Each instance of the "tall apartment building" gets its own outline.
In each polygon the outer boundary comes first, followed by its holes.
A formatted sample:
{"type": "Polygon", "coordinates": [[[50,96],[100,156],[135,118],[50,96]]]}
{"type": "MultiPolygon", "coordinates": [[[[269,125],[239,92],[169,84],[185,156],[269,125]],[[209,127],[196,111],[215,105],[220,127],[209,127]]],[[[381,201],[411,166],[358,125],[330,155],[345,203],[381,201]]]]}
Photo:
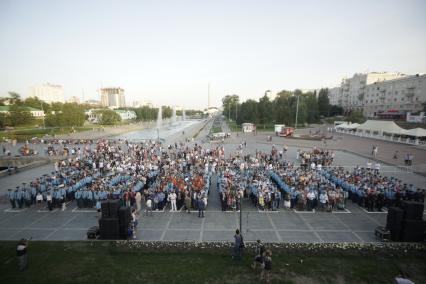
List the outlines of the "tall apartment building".
{"type": "Polygon", "coordinates": [[[123,89],[119,87],[112,87],[108,88],[101,88],[100,90],[101,98],[101,102],[102,106],[106,107],[115,108],[124,107],[126,106],[125,102],[124,89],[123,89]]]}
{"type": "Polygon", "coordinates": [[[399,73],[374,73],[356,74],[351,78],[344,78],[340,87],[333,88],[329,89],[329,96],[330,104],[342,106],[347,111],[357,110],[362,112],[367,117],[377,117],[379,113],[384,113],[390,110],[404,113],[409,112],[416,112],[422,110],[422,103],[426,101],[426,87],[425,85],[426,75],[418,75],[410,76],[399,73]]]}
{"type": "Polygon", "coordinates": [[[404,77],[406,75],[399,73],[377,72],[370,72],[372,73],[358,74],[360,73],[354,74],[353,78],[343,78],[341,85],[341,106],[346,110],[356,110],[363,111],[365,93],[366,91],[366,86],[375,83],[381,82],[398,78],[404,77]]]}
{"type": "Polygon", "coordinates": [[[56,102],[60,102],[64,103],[65,101],[64,97],[63,88],[61,85],[57,85],[48,83],[44,83],[46,84],[37,85],[30,88],[30,93],[32,97],[38,97],[39,99],[48,103],[56,102]]]}
{"type": "Polygon", "coordinates": [[[421,75],[417,74],[418,75],[408,76],[401,78],[374,83],[366,86],[365,91],[363,112],[366,117],[376,117],[379,113],[383,113],[390,110],[395,112],[396,111],[403,113],[412,112],[417,112],[423,109],[423,103],[426,103],[426,74],[421,75]]]}

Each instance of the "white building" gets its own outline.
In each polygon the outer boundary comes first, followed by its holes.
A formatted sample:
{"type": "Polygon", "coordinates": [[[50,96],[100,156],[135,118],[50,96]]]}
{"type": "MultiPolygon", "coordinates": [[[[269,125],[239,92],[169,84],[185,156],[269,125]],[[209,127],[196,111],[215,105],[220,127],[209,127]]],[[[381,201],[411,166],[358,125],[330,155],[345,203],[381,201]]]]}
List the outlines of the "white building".
{"type": "Polygon", "coordinates": [[[133,101],[132,106],[138,108],[138,107],[142,107],[146,106],[152,108],[154,107],[152,103],[149,101],[133,101]]]}
{"type": "Polygon", "coordinates": [[[390,109],[392,113],[401,113],[403,115],[408,112],[417,112],[423,109],[422,103],[426,102],[426,75],[404,75],[400,73],[369,73],[365,74],[355,74],[351,79],[344,78],[340,87],[329,89],[329,96],[330,104],[342,106],[347,111],[353,110],[362,111],[365,116],[370,118],[384,116],[379,114],[387,113],[390,109]]]}
{"type": "Polygon", "coordinates": [[[70,97],[67,101],[69,103],[75,103],[79,104],[80,103],[80,99],[76,96],[74,96],[70,97]]]}
{"type": "Polygon", "coordinates": [[[122,121],[123,120],[129,120],[136,119],[137,117],[135,112],[134,111],[124,110],[114,110],[116,113],[120,115],[122,121]]]}
{"type": "Polygon", "coordinates": [[[381,113],[387,112],[390,110],[394,112],[406,113],[410,112],[412,113],[420,111],[423,109],[422,103],[426,103],[426,74],[419,75],[407,76],[402,78],[380,82],[377,82],[366,86],[365,91],[363,112],[366,117],[376,117],[381,113]]]}
{"type": "Polygon", "coordinates": [[[56,102],[60,102],[64,103],[65,101],[64,97],[63,88],[61,85],[56,85],[48,83],[44,83],[46,84],[37,85],[30,88],[30,93],[32,97],[38,97],[39,99],[48,103],[56,102]]]}
{"type": "MultiPolygon", "coordinates": [[[[38,118],[43,118],[45,115],[44,111],[42,110],[30,107],[26,107],[27,110],[31,113],[33,117],[38,118]]],[[[4,113],[9,114],[10,106],[11,105],[6,105],[8,106],[0,106],[0,113],[4,113]]]]}
{"type": "Polygon", "coordinates": [[[366,91],[366,86],[375,83],[382,82],[398,78],[404,77],[406,75],[399,73],[377,72],[373,72],[369,73],[359,74],[361,73],[354,74],[352,78],[343,78],[341,85],[341,106],[346,110],[357,110],[362,111],[364,106],[364,99],[366,91]]]}
{"type": "Polygon", "coordinates": [[[341,90],[343,90],[339,87],[335,87],[333,88],[329,88],[328,93],[329,103],[332,105],[340,105],[339,100],[341,97],[341,90]]]}
{"type": "Polygon", "coordinates": [[[101,88],[100,90],[101,98],[101,102],[102,106],[112,108],[117,108],[124,107],[126,106],[124,93],[124,89],[123,89],[119,87],[113,87],[109,88],[101,88]]]}

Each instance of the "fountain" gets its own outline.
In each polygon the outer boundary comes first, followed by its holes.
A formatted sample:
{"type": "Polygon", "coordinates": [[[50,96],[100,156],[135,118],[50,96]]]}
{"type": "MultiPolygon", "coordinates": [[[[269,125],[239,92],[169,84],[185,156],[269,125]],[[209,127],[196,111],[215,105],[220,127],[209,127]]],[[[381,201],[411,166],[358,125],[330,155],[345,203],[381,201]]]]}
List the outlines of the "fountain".
{"type": "Polygon", "coordinates": [[[183,109],[182,112],[182,120],[185,121],[186,121],[186,116],[185,109],[183,109]]]}
{"type": "Polygon", "coordinates": [[[157,129],[161,128],[162,124],[162,106],[160,106],[158,110],[157,119],[157,126],[156,124],[157,129]]]}
{"type": "Polygon", "coordinates": [[[173,106],[172,113],[171,123],[173,126],[176,122],[176,108],[177,107],[173,106]]]}

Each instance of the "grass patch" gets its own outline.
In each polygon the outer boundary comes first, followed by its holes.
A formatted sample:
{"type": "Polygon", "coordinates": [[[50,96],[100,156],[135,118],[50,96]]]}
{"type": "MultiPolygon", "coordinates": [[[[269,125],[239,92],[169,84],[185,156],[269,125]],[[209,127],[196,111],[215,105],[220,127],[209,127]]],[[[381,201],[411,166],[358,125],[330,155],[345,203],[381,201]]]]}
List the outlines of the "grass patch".
{"type": "Polygon", "coordinates": [[[28,140],[34,137],[44,137],[46,134],[51,136],[55,135],[70,134],[73,130],[76,132],[88,131],[93,129],[93,127],[51,127],[49,128],[45,128],[21,129],[2,131],[0,133],[0,139],[16,139],[19,141],[23,141],[28,140]]]}
{"type": "MultiPolygon", "coordinates": [[[[206,250],[195,248],[172,248],[164,249],[158,248],[154,245],[152,249],[138,248],[118,247],[112,243],[103,241],[89,242],[31,242],[29,249],[29,269],[22,273],[18,273],[14,242],[0,242],[0,277],[1,283],[259,283],[259,273],[251,270],[250,266],[253,256],[250,250],[239,263],[231,259],[228,249],[206,250]]],[[[391,257],[380,254],[367,255],[353,252],[341,253],[333,252],[307,256],[304,252],[286,252],[272,249],[273,257],[272,283],[393,283],[393,279],[401,268],[408,272],[415,283],[426,283],[426,259],[424,254],[406,255],[391,257]]]]}

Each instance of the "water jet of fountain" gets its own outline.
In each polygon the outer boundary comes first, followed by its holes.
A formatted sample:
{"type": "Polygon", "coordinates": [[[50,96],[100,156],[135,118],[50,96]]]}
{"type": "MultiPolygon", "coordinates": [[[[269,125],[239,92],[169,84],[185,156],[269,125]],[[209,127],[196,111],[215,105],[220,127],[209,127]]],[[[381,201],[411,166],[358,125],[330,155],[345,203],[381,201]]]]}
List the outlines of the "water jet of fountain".
{"type": "Polygon", "coordinates": [[[156,124],[157,129],[161,128],[162,124],[162,106],[160,106],[158,110],[157,119],[157,126],[156,124]]]}
{"type": "Polygon", "coordinates": [[[172,113],[172,121],[171,119],[172,124],[175,124],[176,122],[176,108],[177,107],[173,106],[172,113]]]}

